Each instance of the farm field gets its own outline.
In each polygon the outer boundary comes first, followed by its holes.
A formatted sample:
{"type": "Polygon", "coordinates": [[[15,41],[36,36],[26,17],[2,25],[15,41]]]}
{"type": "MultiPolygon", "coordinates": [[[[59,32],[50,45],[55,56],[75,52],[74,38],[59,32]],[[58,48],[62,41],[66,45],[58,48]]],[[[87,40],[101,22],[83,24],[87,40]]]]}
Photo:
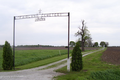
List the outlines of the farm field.
{"type": "MultiPolygon", "coordinates": [[[[16,50],[67,50],[67,48],[63,47],[16,47],[16,50]]],[[[85,50],[94,50],[99,49],[99,47],[85,47],[85,50]]],[[[72,48],[70,47],[70,49],[74,49],[72,48]]]]}
{"type": "MultiPolygon", "coordinates": [[[[109,56],[109,58],[112,56],[110,55],[114,53],[112,52],[116,52],[116,56],[120,56],[120,54],[118,54],[120,48],[107,48],[109,49],[105,49],[105,50],[90,54],[84,57],[83,58],[83,68],[80,72],[70,71],[72,72],[67,72],[67,70],[66,66],[60,69],[56,70],[58,72],[65,73],[66,75],[59,76],[58,75],[57,80],[119,80],[120,78],[120,65],[115,65],[109,62],[110,63],[106,62],[108,63],[104,62],[107,61],[110,59],[105,59],[107,60],[103,61],[103,59],[108,56],[109,56]],[[112,49],[111,50],[111,51],[108,50],[112,49]],[[106,54],[108,55],[105,55],[106,54]]],[[[111,58],[112,60],[115,61],[114,58],[111,58]]]]}
{"type": "MultiPolygon", "coordinates": [[[[67,50],[16,50],[15,53],[15,66],[19,66],[33,62],[40,60],[41,60],[53,57],[62,55],[67,54],[67,50]]],[[[2,67],[2,52],[4,51],[0,50],[0,70],[2,67]]]]}
{"type": "Polygon", "coordinates": [[[113,64],[120,65],[120,47],[108,47],[106,51],[103,53],[102,58],[103,61],[113,64]]]}
{"type": "MultiPolygon", "coordinates": [[[[65,48],[59,47],[61,48],[55,47],[57,48],[53,47],[54,48],[50,47],[42,48],[43,49],[39,48],[29,48],[31,47],[27,48],[28,47],[24,48],[16,48],[15,55],[15,65],[16,67],[19,66],[31,63],[31,62],[35,62],[40,60],[47,59],[53,57],[62,55],[66,54],[66,58],[67,56],[67,48],[65,48]]],[[[3,53],[2,49],[0,49],[0,69],[2,69],[2,53],[3,53]]],[[[86,48],[86,51],[98,49],[100,48],[86,48]]],[[[70,48],[70,54],[72,52],[72,48],[70,48]]]]}

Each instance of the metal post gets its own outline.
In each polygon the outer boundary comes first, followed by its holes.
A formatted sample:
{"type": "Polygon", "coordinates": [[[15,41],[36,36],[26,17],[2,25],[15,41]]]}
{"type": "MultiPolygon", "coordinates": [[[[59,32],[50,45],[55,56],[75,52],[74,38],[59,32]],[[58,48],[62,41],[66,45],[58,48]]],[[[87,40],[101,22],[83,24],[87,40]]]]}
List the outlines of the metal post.
{"type": "Polygon", "coordinates": [[[70,13],[68,11],[68,59],[69,57],[69,36],[70,32],[69,34],[70,30],[70,13]]]}
{"type": "Polygon", "coordinates": [[[70,32],[70,13],[68,11],[68,55],[67,66],[67,70],[69,73],[70,69],[70,64],[69,51],[69,44],[70,32]]]}
{"type": "Polygon", "coordinates": [[[13,23],[13,68],[15,71],[15,18],[14,16],[13,23]]]}

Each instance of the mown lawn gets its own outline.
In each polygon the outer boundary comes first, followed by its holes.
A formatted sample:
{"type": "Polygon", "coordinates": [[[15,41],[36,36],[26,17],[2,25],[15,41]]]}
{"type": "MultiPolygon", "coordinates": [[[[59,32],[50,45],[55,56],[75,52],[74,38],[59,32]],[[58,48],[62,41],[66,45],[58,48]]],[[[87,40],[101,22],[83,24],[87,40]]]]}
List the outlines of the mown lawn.
{"type": "MultiPolygon", "coordinates": [[[[101,61],[101,58],[102,54],[106,49],[103,51],[101,51],[87,55],[88,56],[83,57],[83,69],[79,72],[70,71],[70,72],[67,71],[67,67],[66,66],[60,69],[56,70],[57,72],[61,72],[67,74],[65,75],[59,76],[58,75],[57,80],[102,80],[103,78],[100,79],[99,77],[99,73],[102,73],[99,71],[103,71],[104,74],[104,71],[107,72],[106,70],[111,71],[111,69],[114,73],[116,71],[114,69],[120,70],[120,66],[118,65],[112,65],[112,64],[101,61]],[[98,77],[96,78],[91,78],[95,76],[96,76],[98,77]],[[96,72],[97,71],[99,72],[96,72]]],[[[107,74],[106,72],[104,75],[107,74]]]]}

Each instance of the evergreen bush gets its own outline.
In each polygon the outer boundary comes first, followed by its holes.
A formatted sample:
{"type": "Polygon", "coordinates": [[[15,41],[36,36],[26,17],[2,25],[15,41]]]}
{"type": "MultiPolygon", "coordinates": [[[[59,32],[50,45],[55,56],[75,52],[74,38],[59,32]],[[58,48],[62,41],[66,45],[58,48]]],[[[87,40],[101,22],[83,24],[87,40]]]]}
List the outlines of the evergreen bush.
{"type": "Polygon", "coordinates": [[[13,66],[13,61],[12,50],[10,44],[6,41],[5,40],[5,44],[3,48],[3,61],[2,66],[4,70],[12,70],[13,66]]]}
{"type": "Polygon", "coordinates": [[[83,66],[82,59],[82,55],[81,50],[78,43],[76,43],[76,45],[73,50],[72,53],[72,62],[71,63],[72,71],[78,71],[82,70],[83,66]]]}

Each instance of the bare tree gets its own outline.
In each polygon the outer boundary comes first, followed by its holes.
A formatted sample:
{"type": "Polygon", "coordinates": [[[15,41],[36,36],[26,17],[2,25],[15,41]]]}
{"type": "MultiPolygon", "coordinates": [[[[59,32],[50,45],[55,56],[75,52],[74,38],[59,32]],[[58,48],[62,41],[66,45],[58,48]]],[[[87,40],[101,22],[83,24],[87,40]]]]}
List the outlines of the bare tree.
{"type": "Polygon", "coordinates": [[[90,38],[86,40],[88,47],[92,47],[93,45],[91,36],[90,38]]]}
{"type": "Polygon", "coordinates": [[[90,38],[89,30],[87,28],[85,24],[85,22],[86,21],[82,20],[82,28],[79,27],[79,29],[77,33],[75,33],[75,36],[81,36],[82,46],[82,51],[84,51],[84,49],[85,41],[90,38]]]}

